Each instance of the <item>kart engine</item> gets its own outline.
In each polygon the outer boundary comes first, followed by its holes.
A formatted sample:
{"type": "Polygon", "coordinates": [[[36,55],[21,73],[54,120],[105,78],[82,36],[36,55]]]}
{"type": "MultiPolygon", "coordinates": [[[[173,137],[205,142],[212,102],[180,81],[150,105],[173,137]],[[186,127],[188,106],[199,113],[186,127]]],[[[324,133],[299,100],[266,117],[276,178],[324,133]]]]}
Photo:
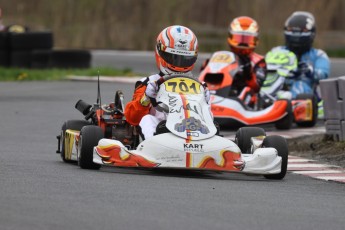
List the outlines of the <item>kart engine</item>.
{"type": "Polygon", "coordinates": [[[139,136],[138,136],[136,128],[133,126],[124,121],[124,122],[120,124],[116,124],[110,127],[107,127],[105,136],[107,136],[112,139],[117,140],[119,141],[129,149],[132,149],[136,147],[138,143],[138,140],[139,136]]]}
{"type": "Polygon", "coordinates": [[[93,124],[104,127],[105,128],[104,133],[104,137],[107,138],[117,140],[119,141],[129,149],[134,149],[139,143],[139,133],[136,127],[129,124],[123,118],[123,112],[117,108],[115,103],[106,104],[101,106],[95,105],[93,107],[87,103],[81,100],[79,100],[74,107],[84,115],[86,120],[91,119],[93,124]],[[101,116],[98,120],[96,110],[102,110],[101,116]]]}

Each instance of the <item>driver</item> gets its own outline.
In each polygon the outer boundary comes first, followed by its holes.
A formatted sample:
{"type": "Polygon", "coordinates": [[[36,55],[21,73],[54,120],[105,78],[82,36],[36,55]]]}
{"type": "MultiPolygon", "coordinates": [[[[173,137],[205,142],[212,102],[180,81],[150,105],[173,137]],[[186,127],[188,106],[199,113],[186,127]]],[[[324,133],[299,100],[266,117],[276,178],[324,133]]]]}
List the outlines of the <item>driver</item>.
{"type": "Polygon", "coordinates": [[[272,49],[286,49],[293,52],[298,57],[298,70],[296,74],[296,79],[290,82],[292,97],[295,98],[298,94],[307,93],[313,94],[314,89],[318,85],[320,80],[328,78],[330,70],[330,65],[328,56],[323,50],[314,48],[312,47],[316,32],[315,19],[311,13],[303,11],[296,11],[286,20],[284,29],[285,41],[285,46],[279,46],[272,49]]]}
{"type": "Polygon", "coordinates": [[[257,23],[253,18],[246,16],[241,16],[233,19],[229,26],[228,43],[232,52],[236,54],[239,58],[242,69],[239,74],[233,82],[232,86],[237,88],[240,93],[245,86],[249,86],[253,92],[258,93],[265,80],[266,76],[266,65],[264,57],[254,52],[255,49],[258,44],[258,39],[259,27],[257,23]]]}
{"type": "MultiPolygon", "coordinates": [[[[156,110],[150,103],[150,98],[156,98],[158,89],[158,85],[157,83],[163,76],[180,74],[193,76],[191,72],[197,59],[198,51],[198,42],[196,36],[189,28],[178,25],[174,25],[168,27],[161,31],[157,38],[155,51],[156,63],[159,73],[142,79],[135,84],[135,89],[132,100],[125,106],[125,116],[128,123],[135,126],[139,125],[144,138],[145,139],[153,136],[159,122],[166,119],[165,114],[156,110]]],[[[209,101],[209,92],[204,84],[205,90],[205,96],[208,103],[209,101]]]]}

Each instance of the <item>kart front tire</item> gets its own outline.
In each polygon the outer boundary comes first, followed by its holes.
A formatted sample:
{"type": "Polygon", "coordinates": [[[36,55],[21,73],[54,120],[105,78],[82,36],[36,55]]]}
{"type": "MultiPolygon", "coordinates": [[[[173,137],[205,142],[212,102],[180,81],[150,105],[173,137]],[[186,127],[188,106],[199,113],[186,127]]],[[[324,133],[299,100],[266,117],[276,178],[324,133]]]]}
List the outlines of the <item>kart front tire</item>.
{"type": "Polygon", "coordinates": [[[257,127],[241,127],[236,133],[235,138],[235,142],[238,146],[240,149],[242,153],[250,153],[251,151],[251,139],[252,137],[261,136],[266,136],[265,130],[263,128],[257,127]]]}
{"type": "Polygon", "coordinates": [[[78,165],[83,169],[98,169],[102,166],[101,165],[95,164],[93,161],[93,151],[94,147],[98,145],[99,140],[103,138],[104,136],[103,130],[100,127],[96,126],[86,126],[81,129],[79,142],[79,146],[78,165]]]}
{"type": "Polygon", "coordinates": [[[271,147],[276,149],[278,153],[278,156],[282,157],[281,172],[278,174],[264,175],[265,178],[275,180],[280,180],[284,178],[287,172],[288,156],[288,145],[286,139],[280,136],[276,135],[271,135],[273,136],[267,136],[264,140],[262,146],[265,147],[271,147]]]}
{"type": "Polygon", "coordinates": [[[281,119],[276,122],[275,125],[276,128],[282,130],[287,130],[291,128],[293,121],[293,113],[291,101],[287,100],[288,103],[286,111],[287,111],[287,115],[281,119]]]}
{"type": "Polygon", "coordinates": [[[65,154],[65,133],[67,129],[75,130],[80,131],[84,126],[91,125],[91,123],[87,121],[83,120],[69,120],[63,123],[61,130],[61,150],[60,154],[63,161],[67,163],[70,163],[74,161],[68,160],[66,159],[65,154]]]}
{"type": "Polygon", "coordinates": [[[316,96],[312,94],[299,94],[298,96],[297,94],[296,100],[306,100],[310,99],[312,102],[312,120],[310,121],[306,121],[296,122],[296,124],[300,127],[311,127],[315,126],[316,122],[317,122],[318,112],[318,104],[316,96]]]}

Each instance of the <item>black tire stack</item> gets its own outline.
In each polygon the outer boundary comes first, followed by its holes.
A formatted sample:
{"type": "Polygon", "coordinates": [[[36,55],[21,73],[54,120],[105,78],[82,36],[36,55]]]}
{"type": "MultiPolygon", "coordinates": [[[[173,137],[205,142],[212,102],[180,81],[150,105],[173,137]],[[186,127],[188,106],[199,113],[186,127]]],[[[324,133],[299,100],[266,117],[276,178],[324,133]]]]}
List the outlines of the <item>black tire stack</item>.
{"type": "Polygon", "coordinates": [[[0,32],[0,66],[8,67],[9,65],[9,44],[8,33],[6,32],[0,32]]]}
{"type": "Polygon", "coordinates": [[[22,33],[6,32],[0,32],[0,66],[9,67],[32,68],[38,69],[51,68],[89,68],[91,65],[91,53],[87,50],[53,50],[53,44],[54,44],[52,32],[48,31],[36,32],[27,31],[22,33]]]}
{"type": "Polygon", "coordinates": [[[11,48],[10,62],[12,67],[34,68],[38,67],[43,68],[48,67],[49,55],[53,47],[53,37],[52,32],[36,32],[14,33],[10,33],[10,50],[11,48]],[[46,54],[45,58],[40,58],[42,54],[46,54]]]}
{"type": "Polygon", "coordinates": [[[91,59],[91,55],[89,51],[85,50],[53,50],[51,53],[49,61],[49,67],[52,68],[88,68],[90,67],[91,59]]]}

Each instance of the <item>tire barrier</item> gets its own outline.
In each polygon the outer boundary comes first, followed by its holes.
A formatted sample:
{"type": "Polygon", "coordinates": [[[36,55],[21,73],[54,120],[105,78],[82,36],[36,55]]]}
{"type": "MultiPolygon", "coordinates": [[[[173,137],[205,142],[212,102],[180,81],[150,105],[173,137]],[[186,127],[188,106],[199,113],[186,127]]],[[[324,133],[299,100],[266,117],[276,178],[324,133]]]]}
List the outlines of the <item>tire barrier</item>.
{"type": "Polygon", "coordinates": [[[52,49],[53,45],[53,36],[52,32],[35,32],[15,33],[10,33],[10,46],[11,50],[24,50],[45,49],[52,49]]]}
{"type": "Polygon", "coordinates": [[[0,32],[0,66],[5,66],[5,67],[9,66],[9,48],[8,33],[6,32],[0,32]]]}
{"type": "Polygon", "coordinates": [[[42,69],[49,68],[49,64],[52,51],[53,50],[33,50],[31,54],[31,68],[38,69],[42,69]]]}
{"type": "Polygon", "coordinates": [[[9,52],[6,50],[1,50],[0,48],[0,66],[7,67],[9,66],[9,52]]]}
{"type": "MultiPolygon", "coordinates": [[[[53,36],[52,32],[45,31],[43,32],[35,32],[13,33],[9,33],[9,47],[11,51],[10,54],[10,64],[12,67],[31,68],[32,64],[32,60],[33,54],[35,50],[43,50],[50,51],[53,46],[53,36]]],[[[45,64],[39,64],[35,60],[35,66],[42,66],[45,64]]],[[[44,63],[46,61],[41,59],[44,63]]]]}
{"type": "Polygon", "coordinates": [[[41,69],[44,68],[89,68],[91,65],[91,55],[89,50],[53,50],[53,35],[51,31],[36,32],[26,31],[21,33],[11,32],[0,32],[0,66],[10,67],[31,68],[41,69]]]}
{"type": "Polygon", "coordinates": [[[12,67],[25,68],[30,68],[31,64],[31,50],[14,50],[16,51],[12,51],[10,57],[10,62],[12,67]]]}
{"type": "Polygon", "coordinates": [[[72,68],[89,68],[91,65],[91,55],[90,51],[86,50],[33,50],[30,57],[31,61],[31,68],[67,68],[65,69],[72,68]]]}
{"type": "Polygon", "coordinates": [[[345,141],[345,76],[340,77],[328,79],[320,81],[320,85],[321,93],[323,100],[324,114],[326,134],[334,137],[332,138],[337,141],[345,141]]]}
{"type": "Polygon", "coordinates": [[[53,50],[51,53],[49,65],[50,68],[89,68],[91,64],[91,55],[89,51],[85,50],[53,50]]]}

